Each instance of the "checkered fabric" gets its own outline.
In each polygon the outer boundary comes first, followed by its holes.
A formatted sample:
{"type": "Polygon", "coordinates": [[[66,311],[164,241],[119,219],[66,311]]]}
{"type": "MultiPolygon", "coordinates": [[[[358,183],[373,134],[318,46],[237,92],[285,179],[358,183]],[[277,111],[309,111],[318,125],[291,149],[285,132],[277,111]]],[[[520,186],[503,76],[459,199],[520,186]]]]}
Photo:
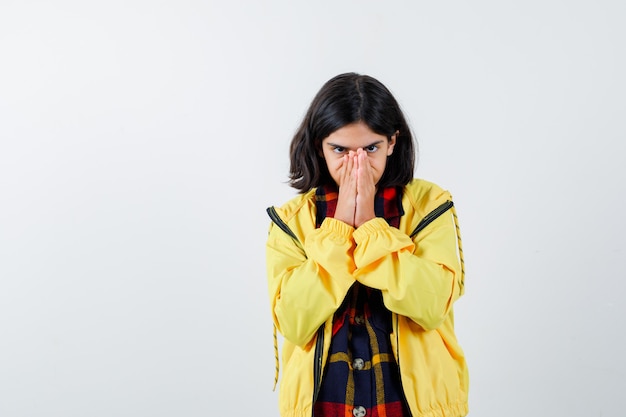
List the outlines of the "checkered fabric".
{"type": "MultiPolygon", "coordinates": [[[[328,360],[324,372],[321,388],[314,407],[314,417],[409,417],[410,413],[403,394],[398,368],[393,355],[389,338],[391,330],[391,314],[384,305],[380,291],[363,286],[357,282],[352,286],[342,304],[335,314],[333,322],[332,337],[328,360]]],[[[375,210],[377,217],[383,217],[393,226],[397,227],[401,215],[403,214],[400,189],[391,188],[378,191],[376,197],[375,210]]],[[[317,220],[319,225],[326,216],[332,216],[336,207],[337,190],[328,187],[316,192],[317,220]]]]}
{"type": "MultiPolygon", "coordinates": [[[[398,228],[401,216],[405,214],[401,203],[402,195],[402,188],[398,187],[389,187],[378,190],[375,196],[374,207],[376,216],[384,218],[392,226],[398,228]]],[[[321,224],[326,217],[333,217],[336,209],[338,196],[338,189],[335,184],[326,186],[318,187],[315,194],[317,214],[316,215],[316,226],[319,228],[321,224]]]]}

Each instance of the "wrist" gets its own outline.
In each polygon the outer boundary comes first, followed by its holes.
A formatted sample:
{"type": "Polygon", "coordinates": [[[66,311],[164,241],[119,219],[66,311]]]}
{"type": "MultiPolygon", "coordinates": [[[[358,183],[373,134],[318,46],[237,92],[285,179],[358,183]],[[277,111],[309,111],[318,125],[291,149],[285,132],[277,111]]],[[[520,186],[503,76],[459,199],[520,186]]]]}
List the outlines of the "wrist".
{"type": "Polygon", "coordinates": [[[372,209],[373,210],[362,213],[358,213],[356,217],[355,215],[354,226],[357,228],[363,224],[375,218],[376,218],[376,216],[374,210],[372,209]]]}

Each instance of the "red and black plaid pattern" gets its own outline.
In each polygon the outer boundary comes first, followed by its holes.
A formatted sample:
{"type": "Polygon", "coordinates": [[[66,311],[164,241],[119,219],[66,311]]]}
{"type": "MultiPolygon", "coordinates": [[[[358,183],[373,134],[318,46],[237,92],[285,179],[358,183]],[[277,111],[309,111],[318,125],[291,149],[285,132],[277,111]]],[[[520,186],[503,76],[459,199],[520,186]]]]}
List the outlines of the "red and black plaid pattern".
{"type": "MultiPolygon", "coordinates": [[[[400,219],[404,212],[401,202],[402,194],[400,187],[389,187],[378,190],[375,196],[374,205],[375,213],[377,217],[385,218],[389,225],[398,228],[400,219]]],[[[334,185],[320,186],[316,190],[316,206],[317,210],[316,217],[316,225],[318,228],[326,217],[334,217],[337,204],[338,194],[338,188],[334,185]]]]}
{"type": "Polygon", "coordinates": [[[341,306],[335,314],[329,358],[326,365],[320,391],[314,409],[314,417],[338,417],[355,416],[378,417],[401,417],[410,416],[402,390],[398,369],[391,348],[389,337],[391,330],[391,313],[385,308],[380,291],[355,283],[341,306]]]}
{"type": "MultiPolygon", "coordinates": [[[[332,337],[328,360],[325,369],[319,394],[314,405],[314,417],[409,417],[410,413],[403,393],[398,369],[393,354],[389,337],[391,330],[391,314],[384,305],[380,291],[363,286],[357,282],[352,286],[342,304],[335,314],[333,322],[332,337]]],[[[401,205],[401,189],[389,188],[378,191],[376,195],[375,210],[377,217],[384,217],[391,226],[398,227],[400,218],[404,214],[401,205]]],[[[317,221],[319,228],[325,217],[334,215],[337,198],[337,188],[325,187],[316,191],[317,221]]]]}

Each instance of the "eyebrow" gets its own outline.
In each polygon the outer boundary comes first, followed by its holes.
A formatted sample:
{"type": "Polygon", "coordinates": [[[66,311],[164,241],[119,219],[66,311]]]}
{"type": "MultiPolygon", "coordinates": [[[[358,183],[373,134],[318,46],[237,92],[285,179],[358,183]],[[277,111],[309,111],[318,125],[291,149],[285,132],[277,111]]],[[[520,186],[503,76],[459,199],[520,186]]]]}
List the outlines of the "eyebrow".
{"type": "MultiPolygon", "coordinates": [[[[353,150],[345,146],[338,144],[336,144],[329,142],[326,144],[331,147],[337,147],[344,148],[349,150],[353,150]]],[[[371,146],[378,145],[384,142],[384,140],[380,140],[361,147],[363,149],[371,146]]]]}

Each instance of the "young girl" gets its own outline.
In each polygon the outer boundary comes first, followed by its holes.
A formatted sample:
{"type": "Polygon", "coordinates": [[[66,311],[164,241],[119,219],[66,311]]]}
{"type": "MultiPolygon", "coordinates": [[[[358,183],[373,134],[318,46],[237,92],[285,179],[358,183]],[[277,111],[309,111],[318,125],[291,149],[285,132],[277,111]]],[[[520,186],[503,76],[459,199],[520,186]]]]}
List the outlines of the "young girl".
{"type": "Polygon", "coordinates": [[[279,408],[282,417],[372,416],[391,417],[458,417],[468,414],[468,375],[464,356],[455,336],[453,322],[453,304],[464,292],[463,256],[457,221],[450,194],[434,184],[413,178],[415,153],[412,135],[398,104],[387,88],[374,78],[353,73],[335,76],[323,86],[314,99],[292,141],[290,151],[290,184],[302,193],[280,208],[268,208],[272,222],[267,243],[267,267],[270,302],[274,325],[283,336],[282,366],[283,370],[279,393],[279,408]]]}

